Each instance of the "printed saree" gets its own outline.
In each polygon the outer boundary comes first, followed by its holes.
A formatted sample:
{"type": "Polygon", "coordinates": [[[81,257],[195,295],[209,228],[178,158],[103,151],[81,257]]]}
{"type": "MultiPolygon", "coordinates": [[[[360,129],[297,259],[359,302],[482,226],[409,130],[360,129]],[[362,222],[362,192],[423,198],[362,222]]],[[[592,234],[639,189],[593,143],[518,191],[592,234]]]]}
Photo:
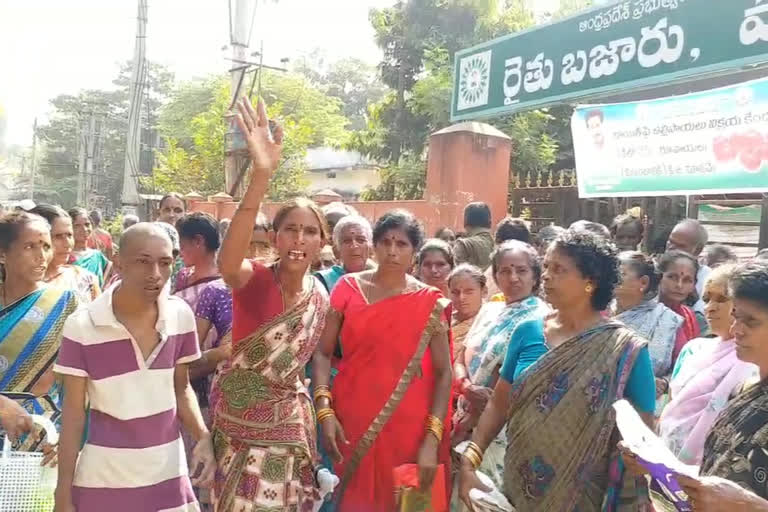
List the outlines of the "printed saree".
{"type": "Polygon", "coordinates": [[[732,481],[753,492],[763,498],[768,500],[768,488],[766,484],[768,473],[768,381],[764,380],[749,388],[732,400],[716,421],[704,445],[704,454],[700,474],[704,476],[718,476],[732,481]]]}
{"type": "Polygon", "coordinates": [[[465,345],[465,339],[472,326],[477,315],[474,316],[461,321],[457,318],[455,310],[452,316],[451,328],[453,337],[453,361],[455,361],[458,355],[462,353],[465,345]]]}
{"type": "Polygon", "coordinates": [[[100,250],[92,249],[88,249],[77,257],[71,257],[69,262],[91,272],[97,276],[100,288],[104,286],[105,273],[109,265],[109,261],[100,250]]]}
{"type": "MultiPolygon", "coordinates": [[[[531,318],[544,318],[549,312],[549,308],[542,300],[534,296],[530,296],[513,304],[499,303],[489,303],[484,306],[466,339],[465,363],[470,381],[475,385],[490,388],[494,387],[514,330],[522,322],[531,318]]],[[[497,487],[502,486],[504,469],[503,462],[506,444],[506,434],[502,431],[487,447],[480,470],[492,479],[497,487]]],[[[454,417],[454,424],[458,425],[467,416],[473,414],[478,420],[482,411],[472,411],[469,401],[459,396],[457,411],[454,417]]]]}
{"type": "MultiPolygon", "coordinates": [[[[183,299],[198,317],[201,299],[209,288],[219,285],[225,287],[222,279],[219,275],[209,277],[190,283],[189,279],[192,268],[186,268],[181,270],[177,276],[174,295],[183,299]]],[[[209,404],[209,397],[213,374],[190,381],[196,395],[204,421],[209,428],[212,426],[211,411],[209,404]]],[[[225,332],[219,333],[216,324],[212,322],[205,339],[200,340],[201,346],[201,351],[205,352],[219,346],[221,342],[231,341],[231,313],[225,332]]],[[[203,511],[209,510],[210,497],[208,489],[193,488],[199,500],[203,511]]],[[[192,450],[195,444],[193,438],[186,430],[181,430],[188,462],[192,460],[192,450]]],[[[228,300],[231,306],[231,295],[227,289],[228,300]]],[[[189,468],[192,473],[195,468],[189,468]]]]}
{"type": "Polygon", "coordinates": [[[679,356],[670,384],[671,400],[662,413],[659,423],[659,434],[673,453],[684,463],[697,466],[701,463],[705,439],[720,412],[726,407],[731,397],[743,386],[746,381],[758,373],[757,367],[753,364],[740,361],[736,355],[736,347],[733,340],[722,340],[718,337],[713,339],[702,338],[689,342],[679,356]]]}
{"type": "Polygon", "coordinates": [[[46,281],[50,286],[63,289],[74,290],[79,304],[88,304],[97,298],[101,291],[97,276],[84,268],[74,265],[64,265],[59,268],[59,273],[46,281]]]}
{"type": "Polygon", "coordinates": [[[652,362],[655,377],[663,377],[669,374],[672,368],[672,358],[677,332],[683,322],[683,318],[656,299],[641,302],[641,303],[634,307],[616,315],[615,319],[623,323],[649,341],[648,348],[652,362]]]}
{"type": "MultiPolygon", "coordinates": [[[[331,306],[344,317],[341,336],[344,341],[344,355],[332,387],[335,410],[349,444],[340,448],[344,461],[335,467],[335,472],[342,480],[337,509],[343,512],[390,512],[395,509],[395,488],[393,470],[400,465],[416,463],[419,448],[425,434],[425,421],[431,408],[435,381],[430,349],[428,343],[436,333],[447,331],[450,317],[448,302],[435,288],[424,287],[368,304],[354,275],[346,276],[337,284],[331,297],[331,306]],[[382,421],[382,412],[389,415],[388,421],[382,421]]],[[[449,451],[450,431],[447,427],[438,454],[438,464],[444,464],[447,479],[450,460],[449,451]]]]}
{"type": "Polygon", "coordinates": [[[580,512],[626,510],[644,510],[646,505],[637,495],[642,489],[640,480],[624,476],[616,448],[618,440],[612,404],[623,396],[624,389],[639,351],[647,343],[617,321],[591,328],[553,348],[527,369],[513,385],[507,427],[507,445],[505,458],[504,493],[517,510],[529,512],[580,512]]]}
{"type": "Polygon", "coordinates": [[[317,457],[315,419],[311,400],[302,381],[302,372],[313,352],[324,327],[328,303],[327,294],[318,281],[307,276],[306,293],[294,306],[258,327],[253,334],[234,345],[232,358],[224,363],[214,381],[210,400],[215,406],[213,438],[217,467],[214,491],[217,512],[237,512],[245,510],[296,511],[312,510],[321,497],[315,483],[314,464],[317,457]]]}
{"type": "MultiPolygon", "coordinates": [[[[56,358],[60,345],[62,331],[66,318],[76,309],[77,303],[74,292],[46,286],[7,306],[0,304],[0,392],[24,406],[30,413],[46,415],[55,422],[59,419],[60,389],[55,383],[51,370],[56,358]]],[[[37,444],[36,440],[28,439],[22,441],[19,449],[34,450],[37,444]]]]}

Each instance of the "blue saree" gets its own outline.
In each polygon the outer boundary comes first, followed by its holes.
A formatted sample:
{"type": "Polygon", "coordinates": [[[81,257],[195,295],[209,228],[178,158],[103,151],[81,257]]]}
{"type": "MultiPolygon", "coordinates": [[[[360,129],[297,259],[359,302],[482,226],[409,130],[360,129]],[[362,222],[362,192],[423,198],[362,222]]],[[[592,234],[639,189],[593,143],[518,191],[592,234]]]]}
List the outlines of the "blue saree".
{"type": "Polygon", "coordinates": [[[78,307],[74,291],[47,287],[35,291],[8,306],[0,304],[0,392],[17,401],[31,414],[43,414],[55,421],[58,417],[58,410],[60,406],[60,389],[51,377],[50,371],[55,361],[60,345],[62,332],[65,320],[78,307]],[[52,385],[43,391],[35,390],[38,396],[32,393],[34,387],[44,379],[51,379],[52,385]]]}

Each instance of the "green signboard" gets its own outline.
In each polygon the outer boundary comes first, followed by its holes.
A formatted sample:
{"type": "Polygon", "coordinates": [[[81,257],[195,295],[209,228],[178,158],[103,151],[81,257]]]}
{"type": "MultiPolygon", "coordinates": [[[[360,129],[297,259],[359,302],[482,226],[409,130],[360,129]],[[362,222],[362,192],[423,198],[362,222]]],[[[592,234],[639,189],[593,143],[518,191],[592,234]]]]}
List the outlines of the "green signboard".
{"type": "Polygon", "coordinates": [[[548,104],[619,92],[631,88],[642,88],[768,61],[768,0],[622,0],[584,12],[559,22],[504,37],[458,52],[455,61],[451,120],[481,118],[524,110],[548,104]]]}

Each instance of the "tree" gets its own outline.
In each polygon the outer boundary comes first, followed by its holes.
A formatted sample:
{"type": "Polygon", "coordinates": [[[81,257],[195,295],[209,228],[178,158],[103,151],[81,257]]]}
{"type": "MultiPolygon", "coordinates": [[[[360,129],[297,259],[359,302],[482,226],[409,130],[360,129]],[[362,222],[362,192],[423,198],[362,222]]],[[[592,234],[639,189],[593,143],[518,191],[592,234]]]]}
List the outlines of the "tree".
{"type": "MultiPolygon", "coordinates": [[[[382,101],[370,107],[370,116],[364,130],[353,135],[349,146],[381,161],[390,163],[387,169],[398,170],[401,155],[408,159],[407,168],[423,157],[429,134],[450,124],[450,108],[453,83],[453,64],[456,51],[497,37],[526,29],[536,24],[533,15],[520,1],[509,1],[501,6],[495,0],[413,0],[407,3],[398,1],[392,8],[372,11],[370,18],[376,34],[376,41],[385,53],[380,68],[383,81],[393,90],[382,101]]],[[[556,107],[501,117],[488,121],[513,138],[513,150],[510,165],[515,172],[526,174],[538,171],[573,167],[573,156],[570,132],[570,106],[556,107]]],[[[402,172],[382,172],[382,185],[364,198],[402,199],[394,192],[403,188],[399,186],[402,172]]],[[[550,20],[562,17],[590,4],[591,0],[566,0],[557,12],[545,14],[550,20]]]]}
{"type": "MultiPolygon", "coordinates": [[[[161,112],[159,125],[168,145],[159,153],[154,175],[154,185],[159,192],[176,191],[186,194],[194,189],[205,196],[224,190],[225,135],[227,131],[226,115],[230,99],[230,83],[226,76],[180,84],[161,112]]],[[[349,135],[346,126],[348,121],[341,113],[340,101],[327,95],[313,85],[304,76],[265,72],[262,78],[262,95],[268,106],[268,114],[282,123],[285,133],[282,164],[271,181],[268,196],[275,201],[302,194],[307,184],[304,178],[306,150],[310,147],[327,145],[340,146],[345,143],[349,135]]]]}
{"type": "Polygon", "coordinates": [[[378,187],[365,189],[361,194],[361,200],[365,201],[386,200],[413,200],[423,198],[426,176],[426,163],[422,160],[410,157],[403,158],[399,164],[393,164],[380,170],[381,183],[378,187]]]}
{"type": "MultiPolygon", "coordinates": [[[[114,91],[94,90],[85,90],[73,95],[60,95],[50,100],[52,109],[47,123],[38,127],[41,154],[39,162],[39,179],[36,185],[36,196],[42,200],[60,204],[66,208],[76,204],[79,163],[79,142],[83,125],[93,112],[100,124],[100,139],[97,147],[99,159],[99,174],[96,178],[96,192],[106,195],[108,210],[120,204],[126,142],[131,62],[122,64],[114,83],[117,87],[114,91]]],[[[147,97],[143,112],[145,117],[143,125],[148,128],[155,123],[160,105],[171,88],[173,76],[163,65],[149,62],[147,68],[147,97]]]]}
{"type": "Polygon", "coordinates": [[[339,99],[342,103],[342,112],[350,121],[349,129],[358,130],[363,128],[366,121],[368,105],[376,102],[382,99],[386,93],[386,88],[378,78],[375,68],[356,58],[346,58],[333,63],[322,79],[326,87],[325,92],[330,96],[339,99]]]}

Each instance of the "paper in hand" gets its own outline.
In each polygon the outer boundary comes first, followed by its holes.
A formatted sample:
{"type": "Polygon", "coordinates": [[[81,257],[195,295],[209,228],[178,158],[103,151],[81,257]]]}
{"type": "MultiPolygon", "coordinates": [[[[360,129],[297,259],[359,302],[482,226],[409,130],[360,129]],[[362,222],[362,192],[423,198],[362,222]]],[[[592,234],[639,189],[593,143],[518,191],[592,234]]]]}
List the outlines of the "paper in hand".
{"type": "Polygon", "coordinates": [[[616,414],[616,423],[625,443],[637,457],[637,461],[650,472],[649,492],[656,512],[688,512],[693,510],[688,497],[679,485],[676,478],[678,474],[694,477],[698,476],[698,467],[684,464],[678,460],[661,439],[653,432],[647,426],[629,402],[622,400],[613,403],[616,414]]]}

